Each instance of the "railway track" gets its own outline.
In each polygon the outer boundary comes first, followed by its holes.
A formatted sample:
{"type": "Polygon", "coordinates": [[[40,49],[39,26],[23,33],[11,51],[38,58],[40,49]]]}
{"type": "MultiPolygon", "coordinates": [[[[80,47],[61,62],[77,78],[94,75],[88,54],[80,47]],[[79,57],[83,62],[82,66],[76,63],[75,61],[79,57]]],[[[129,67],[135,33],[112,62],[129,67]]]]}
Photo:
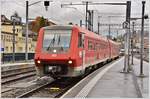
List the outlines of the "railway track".
{"type": "Polygon", "coordinates": [[[73,78],[62,78],[57,80],[56,80],[52,82],[49,82],[45,84],[39,86],[27,92],[26,92],[16,98],[20,98],[35,97],[44,97],[57,98],[59,97],[68,90],[80,80],[81,79],[73,78]]]}
{"type": "Polygon", "coordinates": [[[36,74],[34,67],[27,67],[23,68],[19,68],[7,70],[1,72],[2,76],[1,74],[1,83],[2,85],[13,82],[14,81],[20,80],[26,78],[33,76],[37,75],[36,74]]]}
{"type": "MultiPolygon", "coordinates": [[[[63,80],[63,78],[53,81],[54,82],[44,84],[37,87],[33,89],[18,96],[17,98],[23,98],[34,97],[32,98],[36,97],[40,97],[47,98],[45,97],[54,98],[58,98],[60,97],[71,88],[75,85],[81,80],[87,76],[89,75],[87,73],[84,77],[72,78],[64,78],[63,80]]],[[[111,62],[107,63],[99,64],[99,67],[97,69],[102,67],[106,65],[107,64],[112,63],[111,62]]],[[[90,74],[96,70],[96,68],[92,70],[89,74],[90,74]]]]}
{"type": "Polygon", "coordinates": [[[35,70],[34,66],[28,66],[24,67],[20,67],[8,69],[4,69],[4,71],[2,68],[1,73],[2,76],[9,74],[17,73],[18,72],[22,72],[30,70],[35,70]]]}

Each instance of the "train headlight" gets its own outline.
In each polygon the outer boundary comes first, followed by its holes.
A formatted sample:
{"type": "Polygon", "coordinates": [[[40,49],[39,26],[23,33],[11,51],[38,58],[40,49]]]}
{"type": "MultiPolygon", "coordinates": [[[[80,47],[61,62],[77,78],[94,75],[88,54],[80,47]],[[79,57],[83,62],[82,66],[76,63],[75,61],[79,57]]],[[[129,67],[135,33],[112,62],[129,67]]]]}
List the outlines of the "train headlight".
{"type": "Polygon", "coordinates": [[[39,60],[36,62],[39,64],[42,62],[39,60]]]}
{"type": "Polygon", "coordinates": [[[55,53],[58,51],[55,49],[52,51],[55,53]]]}
{"type": "Polygon", "coordinates": [[[72,60],[69,60],[68,63],[71,64],[72,64],[72,60]]]}
{"type": "Polygon", "coordinates": [[[54,69],[50,66],[47,68],[50,70],[54,69]]]}

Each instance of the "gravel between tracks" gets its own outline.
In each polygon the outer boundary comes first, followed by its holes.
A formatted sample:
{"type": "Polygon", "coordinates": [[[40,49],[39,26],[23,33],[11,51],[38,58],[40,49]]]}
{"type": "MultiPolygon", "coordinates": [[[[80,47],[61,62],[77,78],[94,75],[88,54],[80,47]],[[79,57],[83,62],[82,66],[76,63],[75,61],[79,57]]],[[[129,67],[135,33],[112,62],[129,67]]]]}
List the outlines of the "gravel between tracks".
{"type": "MultiPolygon", "coordinates": [[[[29,90],[30,90],[35,87],[33,86],[29,88],[15,88],[15,87],[11,90],[7,92],[1,93],[1,97],[4,98],[13,98],[19,95],[20,94],[21,94],[26,91],[29,90]]],[[[32,77],[27,78],[17,81],[15,81],[11,83],[5,84],[7,85],[2,85],[1,88],[2,90],[6,88],[9,88],[9,86],[19,83],[29,82],[37,78],[36,76],[32,76],[32,77]]]]}

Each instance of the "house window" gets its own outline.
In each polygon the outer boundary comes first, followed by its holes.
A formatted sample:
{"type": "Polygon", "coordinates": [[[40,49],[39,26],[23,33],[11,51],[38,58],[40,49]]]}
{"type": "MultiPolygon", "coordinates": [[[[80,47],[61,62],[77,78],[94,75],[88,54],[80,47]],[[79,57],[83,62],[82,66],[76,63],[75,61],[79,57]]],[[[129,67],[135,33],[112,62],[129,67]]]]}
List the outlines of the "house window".
{"type": "Polygon", "coordinates": [[[17,32],[20,30],[17,28],[16,31],[17,32]]]}
{"type": "Polygon", "coordinates": [[[6,51],[8,51],[8,46],[6,46],[6,51]]]}
{"type": "Polygon", "coordinates": [[[29,47],[29,52],[31,49],[31,47],[29,47]]]}
{"type": "Polygon", "coordinates": [[[19,51],[22,51],[24,49],[21,47],[19,47],[19,51]]]}
{"type": "Polygon", "coordinates": [[[3,40],[3,35],[1,35],[1,39],[3,40]]]}
{"type": "Polygon", "coordinates": [[[10,48],[11,51],[13,51],[12,45],[10,48]]]}

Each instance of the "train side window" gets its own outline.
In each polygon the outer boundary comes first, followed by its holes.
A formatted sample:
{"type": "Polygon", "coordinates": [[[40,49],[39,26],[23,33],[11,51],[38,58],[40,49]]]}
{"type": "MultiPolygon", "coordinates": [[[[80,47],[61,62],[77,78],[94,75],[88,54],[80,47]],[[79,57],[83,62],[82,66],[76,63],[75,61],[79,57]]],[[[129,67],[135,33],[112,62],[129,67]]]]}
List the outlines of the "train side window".
{"type": "Polygon", "coordinates": [[[100,44],[96,43],[96,50],[99,50],[99,45],[100,44]]]}
{"type": "Polygon", "coordinates": [[[93,45],[93,50],[96,50],[96,46],[94,42],[93,45]]]}
{"type": "Polygon", "coordinates": [[[83,48],[84,46],[84,33],[79,33],[78,38],[78,47],[79,47],[83,48]]]}
{"type": "Polygon", "coordinates": [[[102,51],[103,47],[104,47],[102,41],[100,44],[100,48],[102,51]]]}

